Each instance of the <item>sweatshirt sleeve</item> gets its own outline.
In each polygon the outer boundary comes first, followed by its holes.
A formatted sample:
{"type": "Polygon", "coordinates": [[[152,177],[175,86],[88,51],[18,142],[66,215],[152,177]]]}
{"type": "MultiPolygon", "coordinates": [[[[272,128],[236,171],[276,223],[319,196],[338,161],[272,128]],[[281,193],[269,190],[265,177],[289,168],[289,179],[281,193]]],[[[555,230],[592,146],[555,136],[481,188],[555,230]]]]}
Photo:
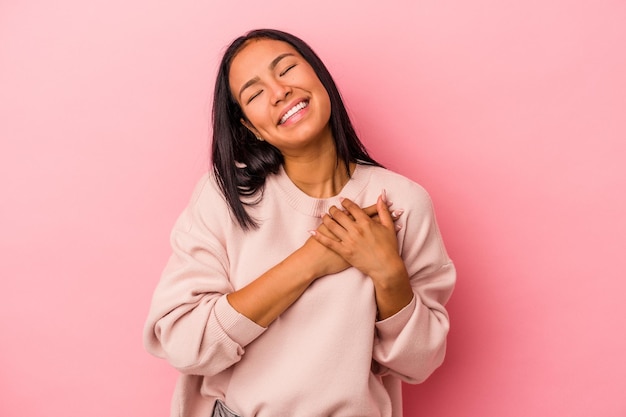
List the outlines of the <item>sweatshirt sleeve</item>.
{"type": "Polygon", "coordinates": [[[376,323],[376,335],[373,355],[374,365],[380,375],[393,375],[409,383],[418,383],[424,381],[444,360],[449,323],[448,313],[444,307],[451,295],[456,279],[455,269],[445,250],[436,221],[431,200],[425,190],[418,186],[405,195],[411,196],[405,207],[405,223],[399,238],[401,254],[407,268],[414,296],[411,302],[403,309],[391,317],[376,323]]]}
{"type": "Polygon", "coordinates": [[[158,357],[164,358],[182,373],[211,376],[221,372],[240,360],[246,346],[263,333],[265,329],[234,310],[227,301],[226,294],[233,291],[228,275],[228,259],[224,244],[213,224],[224,224],[223,213],[216,209],[223,202],[208,174],[196,188],[190,203],[176,222],[171,235],[172,254],[155,289],[144,331],[144,345],[149,352],[158,357]]]}

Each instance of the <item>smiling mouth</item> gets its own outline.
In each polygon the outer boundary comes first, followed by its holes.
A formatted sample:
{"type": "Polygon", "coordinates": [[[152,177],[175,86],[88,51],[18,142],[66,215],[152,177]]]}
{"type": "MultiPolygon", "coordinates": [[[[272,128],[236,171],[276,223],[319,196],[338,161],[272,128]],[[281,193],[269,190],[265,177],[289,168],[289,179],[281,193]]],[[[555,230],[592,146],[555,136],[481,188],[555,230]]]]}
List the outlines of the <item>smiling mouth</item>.
{"type": "Polygon", "coordinates": [[[286,122],[292,116],[308,106],[309,102],[307,100],[299,102],[295,105],[284,114],[280,120],[278,124],[280,125],[286,122]]]}

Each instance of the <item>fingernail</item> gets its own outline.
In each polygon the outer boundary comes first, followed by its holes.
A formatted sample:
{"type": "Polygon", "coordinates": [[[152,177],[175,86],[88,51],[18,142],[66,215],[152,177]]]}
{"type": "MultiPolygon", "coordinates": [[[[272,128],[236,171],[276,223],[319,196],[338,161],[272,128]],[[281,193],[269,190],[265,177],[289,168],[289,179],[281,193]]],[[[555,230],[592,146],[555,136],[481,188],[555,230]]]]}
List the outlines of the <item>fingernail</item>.
{"type": "Polygon", "coordinates": [[[381,195],[383,202],[387,203],[388,199],[387,201],[386,191],[387,190],[383,189],[381,195]]]}
{"type": "Polygon", "coordinates": [[[316,236],[317,232],[314,230],[309,230],[308,233],[312,236],[316,236]]]}
{"type": "Polygon", "coordinates": [[[345,198],[340,196],[339,199],[340,202],[342,202],[346,199],[345,198]]]}
{"type": "Polygon", "coordinates": [[[396,231],[400,231],[401,230],[403,226],[399,224],[397,225],[395,225],[395,229],[396,231]]]}
{"type": "Polygon", "coordinates": [[[397,209],[392,212],[392,217],[397,218],[401,216],[404,212],[404,210],[402,209],[397,209]]]}

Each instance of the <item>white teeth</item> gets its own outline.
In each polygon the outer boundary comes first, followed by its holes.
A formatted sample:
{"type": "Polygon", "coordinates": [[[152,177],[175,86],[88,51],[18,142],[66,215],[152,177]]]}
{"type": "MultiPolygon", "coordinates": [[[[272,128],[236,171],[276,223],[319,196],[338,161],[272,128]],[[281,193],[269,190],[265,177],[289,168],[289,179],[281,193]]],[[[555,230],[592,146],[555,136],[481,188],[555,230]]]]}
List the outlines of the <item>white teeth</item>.
{"type": "Polygon", "coordinates": [[[308,106],[308,102],[302,101],[293,107],[280,119],[279,124],[283,124],[287,119],[300,110],[308,106]]]}

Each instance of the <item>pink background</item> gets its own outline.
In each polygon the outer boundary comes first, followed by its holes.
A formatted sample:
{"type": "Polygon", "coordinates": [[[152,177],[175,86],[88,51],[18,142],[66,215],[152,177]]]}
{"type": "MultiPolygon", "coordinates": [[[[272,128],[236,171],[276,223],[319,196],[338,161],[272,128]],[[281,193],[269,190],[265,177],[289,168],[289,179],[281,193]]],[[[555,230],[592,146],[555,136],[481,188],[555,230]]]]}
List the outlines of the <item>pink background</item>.
{"type": "Polygon", "coordinates": [[[225,44],[249,28],[268,26],[291,31],[307,40],[327,63],[338,83],[364,142],[381,162],[423,184],[434,198],[442,232],[460,275],[451,304],[452,326],[447,362],[425,384],[405,387],[406,416],[454,417],[517,416],[626,416],[626,279],[626,2],[616,0],[576,1],[567,0],[387,1],[244,2],[156,1],[1,0],[0,11],[0,416],[83,416],[167,416],[175,374],[166,363],[148,355],[142,347],[141,332],[153,288],[169,253],[168,233],[200,174],[207,169],[210,101],[217,61],[225,44]]]}

